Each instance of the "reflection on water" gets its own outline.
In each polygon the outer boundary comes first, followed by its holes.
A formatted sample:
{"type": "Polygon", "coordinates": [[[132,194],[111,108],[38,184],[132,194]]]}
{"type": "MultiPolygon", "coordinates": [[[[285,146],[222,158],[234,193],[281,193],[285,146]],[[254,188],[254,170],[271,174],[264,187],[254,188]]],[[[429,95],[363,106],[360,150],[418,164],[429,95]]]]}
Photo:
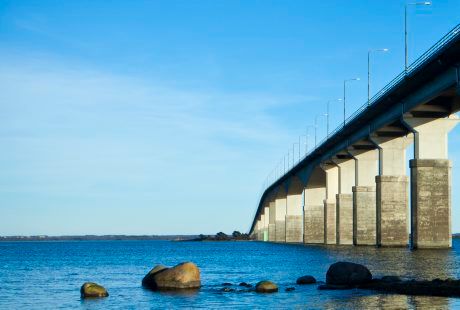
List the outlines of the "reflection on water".
{"type": "Polygon", "coordinates": [[[454,239],[453,250],[423,250],[413,251],[403,248],[352,247],[342,246],[311,246],[263,243],[259,242],[182,242],[146,241],[0,243],[0,309],[26,308],[31,309],[64,309],[75,308],[94,309],[107,308],[114,309],[159,307],[164,308],[245,308],[344,309],[438,309],[460,308],[460,300],[451,298],[396,295],[360,290],[330,291],[318,291],[316,285],[296,286],[295,279],[303,275],[312,275],[321,281],[325,281],[325,274],[329,265],[337,261],[350,261],[367,265],[374,276],[395,275],[410,279],[460,278],[460,268],[459,241],[454,239]],[[194,261],[201,269],[203,288],[197,291],[174,292],[152,292],[141,287],[141,279],[156,264],[174,265],[183,261],[194,261]],[[81,300],[79,294],[81,284],[87,281],[99,282],[108,289],[110,297],[98,300],[81,300]],[[241,282],[254,283],[266,279],[272,280],[279,284],[281,290],[275,294],[257,294],[237,286],[241,282]],[[235,292],[221,292],[223,282],[232,282],[235,292]],[[295,291],[285,292],[286,287],[295,287],[295,291]]]}

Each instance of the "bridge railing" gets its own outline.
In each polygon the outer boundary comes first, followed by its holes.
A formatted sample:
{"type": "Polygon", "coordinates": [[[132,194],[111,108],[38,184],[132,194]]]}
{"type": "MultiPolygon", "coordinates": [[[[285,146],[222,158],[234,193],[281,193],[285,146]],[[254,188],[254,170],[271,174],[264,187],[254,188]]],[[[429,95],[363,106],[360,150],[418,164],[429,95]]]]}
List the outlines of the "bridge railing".
{"type": "MultiPolygon", "coordinates": [[[[328,140],[339,132],[348,124],[358,117],[363,114],[364,111],[371,107],[382,98],[389,93],[410,75],[417,71],[426,61],[433,57],[442,50],[442,48],[451,42],[455,39],[460,37],[460,24],[458,24],[412,63],[408,66],[407,70],[400,73],[385,86],[380,90],[367,102],[356,110],[353,114],[346,118],[345,122],[334,129],[328,136],[324,138],[312,149],[305,153],[303,157],[299,159],[298,163],[303,160],[314,152],[328,140]]],[[[261,197],[267,189],[277,183],[286,174],[296,167],[294,164],[290,169],[288,168],[284,174],[274,178],[271,182],[269,178],[267,183],[263,185],[259,197],[261,197]]]]}

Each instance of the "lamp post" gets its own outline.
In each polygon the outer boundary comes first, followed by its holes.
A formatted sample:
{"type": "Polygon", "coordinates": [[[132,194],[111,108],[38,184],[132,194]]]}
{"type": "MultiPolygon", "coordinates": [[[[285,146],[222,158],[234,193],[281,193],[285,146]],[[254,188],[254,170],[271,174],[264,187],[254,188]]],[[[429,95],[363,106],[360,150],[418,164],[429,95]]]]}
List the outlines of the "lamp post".
{"type": "Polygon", "coordinates": [[[289,170],[290,156],[290,149],[288,149],[287,160],[287,170],[289,170]]]}
{"type": "Polygon", "coordinates": [[[316,126],[308,125],[306,127],[306,136],[305,134],[306,140],[306,155],[308,152],[308,141],[310,136],[309,133],[309,128],[313,128],[316,126]]]}
{"type": "Polygon", "coordinates": [[[343,125],[345,128],[346,118],[346,83],[352,81],[358,81],[361,79],[357,77],[358,78],[353,78],[344,80],[343,87],[343,117],[344,117],[343,121],[343,125]]]}
{"type": "Polygon", "coordinates": [[[327,114],[317,114],[315,117],[315,149],[317,146],[317,129],[318,125],[317,122],[319,117],[322,116],[326,116],[327,118],[327,114]]]}
{"type": "MultiPolygon", "coordinates": [[[[329,121],[330,115],[329,110],[330,102],[334,101],[333,100],[329,100],[327,103],[327,114],[326,112],[327,120],[327,139],[329,136],[329,121]]],[[[338,99],[336,100],[338,101],[342,101],[342,99],[340,98],[338,99]]]]}
{"type": "Polygon", "coordinates": [[[405,38],[405,74],[407,74],[408,66],[408,35],[407,18],[407,14],[408,6],[411,5],[418,6],[422,5],[429,6],[432,4],[430,1],[425,1],[423,2],[418,2],[406,3],[405,6],[404,18],[405,38]]]}
{"type": "MultiPolygon", "coordinates": [[[[295,164],[295,144],[297,143],[293,143],[293,149],[292,147],[293,153],[292,158],[293,168],[295,164]]],[[[300,149],[300,146],[299,147],[300,149]]]]}
{"type": "Polygon", "coordinates": [[[368,50],[368,85],[368,107],[370,104],[370,56],[372,52],[386,52],[390,50],[388,48],[384,48],[382,49],[372,49],[368,50]]]}
{"type": "Polygon", "coordinates": [[[298,146],[299,156],[299,161],[300,163],[301,153],[301,137],[303,136],[299,136],[298,146]]]}

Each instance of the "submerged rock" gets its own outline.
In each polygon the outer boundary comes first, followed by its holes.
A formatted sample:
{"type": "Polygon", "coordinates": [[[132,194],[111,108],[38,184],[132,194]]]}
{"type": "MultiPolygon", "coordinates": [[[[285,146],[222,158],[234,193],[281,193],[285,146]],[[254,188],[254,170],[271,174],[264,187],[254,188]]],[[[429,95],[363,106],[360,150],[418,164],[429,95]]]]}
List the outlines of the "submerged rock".
{"type": "Polygon", "coordinates": [[[240,284],[239,282],[239,286],[246,287],[252,287],[252,285],[245,282],[241,282],[240,284]]]}
{"type": "Polygon", "coordinates": [[[293,287],[287,287],[285,290],[286,292],[293,291],[296,289],[293,287]]]}
{"type": "Polygon", "coordinates": [[[106,289],[102,286],[96,283],[91,282],[87,282],[82,285],[80,291],[82,299],[83,298],[90,298],[105,297],[109,296],[109,295],[106,289]]]}
{"type": "Polygon", "coordinates": [[[312,284],[317,282],[315,278],[313,276],[307,275],[305,276],[299,277],[296,281],[297,284],[301,285],[308,284],[312,284]]]}
{"type": "Polygon", "coordinates": [[[221,285],[223,286],[231,286],[234,284],[227,282],[226,282],[221,285]]]}
{"type": "Polygon", "coordinates": [[[195,289],[200,288],[201,284],[200,277],[200,272],[197,266],[191,262],[185,262],[175,266],[175,267],[170,268],[160,265],[152,269],[142,280],[142,285],[147,288],[153,290],[165,290],[188,289],[195,289]]]}
{"type": "Polygon", "coordinates": [[[358,264],[347,262],[338,262],[331,265],[328,270],[326,276],[326,285],[343,285],[354,286],[370,282],[372,279],[372,275],[369,270],[365,266],[358,264]]]}
{"type": "Polygon", "coordinates": [[[318,286],[318,290],[345,290],[352,289],[353,287],[349,285],[339,285],[327,284],[323,284],[318,286]]]}
{"type": "Polygon", "coordinates": [[[383,280],[375,280],[369,283],[359,285],[358,288],[363,289],[367,289],[386,292],[389,293],[393,293],[409,295],[433,296],[452,297],[460,297],[460,280],[445,279],[447,280],[436,279],[431,281],[422,280],[424,281],[417,281],[413,280],[405,281],[397,280],[393,281],[383,280]]]}
{"type": "Polygon", "coordinates": [[[257,283],[255,288],[256,292],[261,293],[268,293],[277,292],[278,290],[278,286],[274,283],[270,281],[264,280],[266,281],[261,281],[257,283]]]}
{"type": "Polygon", "coordinates": [[[220,290],[223,292],[234,292],[235,290],[235,289],[227,287],[225,287],[220,290]]]}
{"type": "Polygon", "coordinates": [[[395,282],[399,282],[401,281],[400,277],[396,276],[383,276],[380,281],[385,282],[390,282],[388,283],[395,282]]]}

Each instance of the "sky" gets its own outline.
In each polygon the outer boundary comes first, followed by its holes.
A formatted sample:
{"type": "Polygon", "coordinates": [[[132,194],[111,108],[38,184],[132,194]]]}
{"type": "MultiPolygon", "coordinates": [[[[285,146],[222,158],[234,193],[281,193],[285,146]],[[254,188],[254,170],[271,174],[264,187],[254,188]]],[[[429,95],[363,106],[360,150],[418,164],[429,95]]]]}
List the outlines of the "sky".
{"type": "MultiPolygon", "coordinates": [[[[248,230],[258,203],[261,187],[267,176],[318,115],[324,115],[327,101],[342,97],[343,79],[361,77],[347,88],[347,109],[351,113],[367,101],[367,51],[371,48],[388,48],[390,52],[374,54],[372,60],[372,93],[376,92],[404,69],[404,1],[332,0],[328,1],[280,0],[142,0],[124,1],[82,0],[76,1],[26,0],[18,1],[0,0],[0,235],[143,234],[206,234],[248,230]]],[[[434,0],[431,7],[409,7],[409,61],[413,61],[451,29],[460,22],[460,0],[434,0]]],[[[452,215],[453,232],[460,232],[460,126],[449,135],[449,156],[453,160],[452,215]]],[[[342,110],[339,102],[332,102],[330,114],[331,130],[341,122],[342,110]]],[[[318,141],[326,135],[325,117],[318,116],[318,141]]]]}

